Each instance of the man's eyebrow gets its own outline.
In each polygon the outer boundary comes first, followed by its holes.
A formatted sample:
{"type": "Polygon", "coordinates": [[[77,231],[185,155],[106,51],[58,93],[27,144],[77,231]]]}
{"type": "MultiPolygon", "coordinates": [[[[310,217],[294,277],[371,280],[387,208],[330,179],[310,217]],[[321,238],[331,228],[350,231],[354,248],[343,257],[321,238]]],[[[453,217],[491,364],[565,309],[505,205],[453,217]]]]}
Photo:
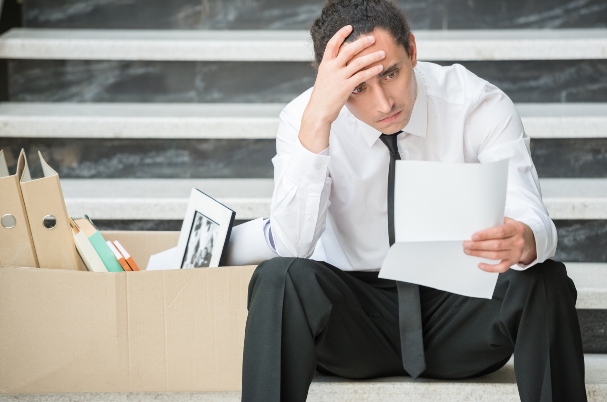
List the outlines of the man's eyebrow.
{"type": "MultiPolygon", "coordinates": [[[[395,70],[399,68],[400,68],[400,63],[396,63],[385,70],[378,74],[378,77],[381,78],[391,73],[395,70]]],[[[360,85],[364,84],[367,82],[363,81],[360,85]]]]}

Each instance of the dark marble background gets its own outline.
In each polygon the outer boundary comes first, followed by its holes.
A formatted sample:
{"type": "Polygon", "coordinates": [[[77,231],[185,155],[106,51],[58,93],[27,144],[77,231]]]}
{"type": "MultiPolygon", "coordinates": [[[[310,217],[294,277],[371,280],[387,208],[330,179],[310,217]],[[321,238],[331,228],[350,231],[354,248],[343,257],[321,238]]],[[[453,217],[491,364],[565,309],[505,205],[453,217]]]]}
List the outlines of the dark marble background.
{"type": "Polygon", "coordinates": [[[41,151],[45,159],[59,174],[63,178],[273,178],[273,168],[271,159],[275,154],[275,140],[271,139],[212,139],[190,140],[134,139],[32,139],[0,138],[0,146],[8,155],[9,168],[13,172],[21,147],[26,150],[29,165],[33,175],[39,175],[41,171],[37,151],[41,151]]]}
{"type": "MultiPolygon", "coordinates": [[[[24,25],[30,27],[77,28],[188,29],[307,29],[318,16],[326,1],[319,0],[116,0],[24,0],[24,25]]],[[[479,29],[603,27],[607,26],[607,2],[600,0],[429,0],[422,1],[396,0],[406,12],[413,29],[479,29]]]]}
{"type": "MultiPolygon", "coordinates": [[[[13,171],[20,148],[25,148],[33,174],[39,174],[38,151],[42,152],[47,161],[63,178],[273,178],[273,168],[271,159],[275,154],[275,139],[182,139],[174,140],[152,139],[19,139],[0,137],[0,147],[7,153],[9,166],[13,171]]],[[[607,178],[607,138],[591,139],[531,139],[532,157],[540,178],[607,178]]]]}
{"type": "Polygon", "coordinates": [[[554,220],[558,234],[558,242],[557,251],[554,259],[561,261],[576,262],[607,262],[607,220],[554,220]]]}
{"type": "MultiPolygon", "coordinates": [[[[255,103],[288,102],[313,85],[316,71],[307,62],[183,62],[149,61],[93,61],[11,60],[9,64],[9,96],[11,101],[46,102],[247,102],[255,103]]],[[[514,102],[607,102],[607,60],[567,60],[563,61],[481,61],[460,63],[479,76],[500,87],[514,102]]],[[[454,63],[445,62],[440,64],[449,65],[454,63]]]]}
{"type": "Polygon", "coordinates": [[[582,335],[583,347],[585,353],[607,353],[607,310],[582,309],[577,311],[582,335]]]}

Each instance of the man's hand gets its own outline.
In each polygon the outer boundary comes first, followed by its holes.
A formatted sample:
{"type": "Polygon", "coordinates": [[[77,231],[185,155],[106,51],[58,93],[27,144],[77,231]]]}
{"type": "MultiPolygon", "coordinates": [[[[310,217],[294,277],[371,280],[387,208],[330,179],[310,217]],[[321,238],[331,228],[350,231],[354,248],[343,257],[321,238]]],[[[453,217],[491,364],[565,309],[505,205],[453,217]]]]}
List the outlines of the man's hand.
{"type": "Polygon", "coordinates": [[[532,262],[537,256],[534,234],[529,226],[519,221],[505,217],[503,225],[498,226],[474,233],[471,241],[463,241],[464,252],[469,255],[495,260],[502,260],[497,264],[491,264],[479,263],[478,267],[483,270],[489,272],[497,272],[501,273],[506,271],[513,265],[519,263],[528,264],[532,262]]]}
{"type": "Polygon", "coordinates": [[[303,115],[299,137],[302,145],[313,152],[319,153],[327,147],[329,143],[330,126],[337,118],[340,111],[346,103],[353,90],[361,83],[378,74],[382,71],[383,65],[379,64],[370,68],[365,67],[385,58],[385,51],[379,51],[373,52],[352,61],[354,56],[375,43],[375,39],[371,36],[364,35],[352,43],[347,43],[342,47],[346,38],[352,31],[351,25],[347,25],[339,30],[328,42],[319,68],[311,97],[303,115]]]}

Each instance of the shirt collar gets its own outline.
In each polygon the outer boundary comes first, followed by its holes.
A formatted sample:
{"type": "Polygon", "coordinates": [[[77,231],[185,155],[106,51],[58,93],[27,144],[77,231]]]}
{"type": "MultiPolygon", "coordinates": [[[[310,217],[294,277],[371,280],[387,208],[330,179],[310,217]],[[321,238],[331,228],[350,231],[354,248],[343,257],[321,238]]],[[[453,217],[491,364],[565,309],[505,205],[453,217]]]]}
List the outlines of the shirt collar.
{"type": "MultiPolygon", "coordinates": [[[[425,83],[423,79],[414,67],[414,71],[417,85],[417,96],[413,108],[409,122],[402,130],[403,132],[425,138],[427,130],[427,97],[425,83]]],[[[362,133],[369,147],[372,147],[382,133],[378,130],[357,119],[356,119],[362,133]]]]}

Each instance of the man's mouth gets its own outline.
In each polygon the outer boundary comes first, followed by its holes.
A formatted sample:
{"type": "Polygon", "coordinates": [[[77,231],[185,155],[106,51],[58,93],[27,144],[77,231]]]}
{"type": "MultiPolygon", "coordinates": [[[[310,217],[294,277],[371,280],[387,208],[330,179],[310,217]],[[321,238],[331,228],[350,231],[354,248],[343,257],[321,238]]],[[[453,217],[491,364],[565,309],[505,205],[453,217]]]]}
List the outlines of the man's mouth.
{"type": "Polygon", "coordinates": [[[378,121],[380,123],[387,123],[391,122],[397,118],[401,112],[401,111],[395,113],[394,114],[383,119],[378,121]]]}

